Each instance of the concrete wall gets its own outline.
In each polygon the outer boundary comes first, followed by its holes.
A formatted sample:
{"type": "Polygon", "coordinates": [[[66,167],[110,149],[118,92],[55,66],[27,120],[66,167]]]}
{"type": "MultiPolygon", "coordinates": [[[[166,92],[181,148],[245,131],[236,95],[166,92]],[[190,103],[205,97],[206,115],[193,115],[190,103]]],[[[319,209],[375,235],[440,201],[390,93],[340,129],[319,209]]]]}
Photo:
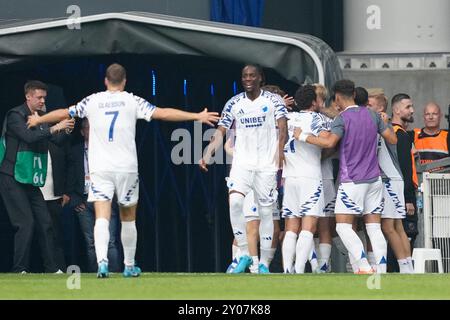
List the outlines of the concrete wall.
{"type": "Polygon", "coordinates": [[[345,52],[364,53],[387,53],[391,52],[400,53],[425,52],[450,52],[450,46],[450,2],[446,0],[394,0],[344,0],[344,48],[345,52]]]}
{"type": "MultiPolygon", "coordinates": [[[[444,114],[448,114],[448,107],[450,103],[450,70],[444,70],[388,71],[355,71],[343,70],[344,78],[353,80],[357,86],[361,86],[367,88],[383,88],[389,100],[397,93],[406,93],[410,95],[414,103],[415,113],[415,120],[412,127],[423,127],[423,109],[425,104],[430,101],[435,101],[440,105],[444,114]]],[[[441,128],[448,128],[448,124],[447,119],[443,118],[441,124],[441,128]]],[[[392,110],[389,105],[388,109],[389,115],[392,110]]]]}

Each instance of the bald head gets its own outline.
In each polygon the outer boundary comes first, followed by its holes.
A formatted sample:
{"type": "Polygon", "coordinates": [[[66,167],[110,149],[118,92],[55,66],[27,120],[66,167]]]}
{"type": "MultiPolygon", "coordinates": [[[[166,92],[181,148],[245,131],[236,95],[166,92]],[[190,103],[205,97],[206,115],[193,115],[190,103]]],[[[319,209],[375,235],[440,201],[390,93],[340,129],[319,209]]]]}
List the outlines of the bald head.
{"type": "Polygon", "coordinates": [[[442,113],[440,107],[437,103],[433,102],[428,102],[430,103],[427,103],[424,109],[424,118],[425,128],[432,131],[439,130],[440,128],[440,124],[442,116],[442,113]]]}

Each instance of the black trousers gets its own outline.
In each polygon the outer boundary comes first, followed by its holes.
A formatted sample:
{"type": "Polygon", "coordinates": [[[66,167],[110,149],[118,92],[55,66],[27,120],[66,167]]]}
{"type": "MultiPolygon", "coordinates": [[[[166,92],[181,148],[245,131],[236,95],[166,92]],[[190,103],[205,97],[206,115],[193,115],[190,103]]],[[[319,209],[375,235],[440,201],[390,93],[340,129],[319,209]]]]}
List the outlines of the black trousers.
{"type": "Polygon", "coordinates": [[[14,239],[14,256],[12,272],[16,272],[29,271],[31,242],[33,237],[33,231],[36,230],[38,241],[40,248],[45,272],[56,272],[54,237],[51,219],[41,192],[39,188],[24,184],[18,183],[13,177],[0,173],[0,192],[10,220],[15,232],[14,239]]]}
{"type": "Polygon", "coordinates": [[[47,206],[48,212],[49,212],[52,224],[54,238],[53,240],[55,247],[55,260],[57,268],[63,271],[67,270],[66,269],[66,265],[64,251],[64,242],[62,218],[63,212],[62,204],[62,199],[53,200],[45,201],[47,206]]]}

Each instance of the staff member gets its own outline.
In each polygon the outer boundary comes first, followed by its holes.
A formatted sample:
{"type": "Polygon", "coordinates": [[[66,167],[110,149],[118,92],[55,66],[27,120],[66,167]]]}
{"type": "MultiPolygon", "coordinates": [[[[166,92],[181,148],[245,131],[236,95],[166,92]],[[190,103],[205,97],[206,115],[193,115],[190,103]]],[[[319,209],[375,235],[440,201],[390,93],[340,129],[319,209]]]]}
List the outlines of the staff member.
{"type": "Polygon", "coordinates": [[[424,119],[425,127],[421,129],[416,127],[414,130],[414,144],[419,156],[420,162],[422,165],[428,163],[448,157],[449,157],[449,152],[450,136],[448,135],[448,131],[440,128],[440,122],[442,117],[442,113],[439,105],[433,102],[429,102],[424,109],[424,119]]]}
{"type": "Polygon", "coordinates": [[[54,255],[53,231],[49,214],[41,192],[39,188],[45,184],[47,165],[48,139],[57,142],[56,136],[58,132],[68,129],[73,129],[74,120],[65,120],[51,127],[47,125],[42,125],[32,129],[28,129],[26,124],[28,116],[41,110],[44,106],[47,93],[47,86],[39,81],[28,81],[24,87],[26,102],[8,111],[3,125],[2,136],[4,143],[2,148],[4,152],[0,158],[0,191],[11,222],[15,230],[14,247],[14,259],[12,272],[21,273],[29,272],[30,251],[33,233],[36,224],[36,230],[43,260],[45,272],[57,272],[54,255]]]}

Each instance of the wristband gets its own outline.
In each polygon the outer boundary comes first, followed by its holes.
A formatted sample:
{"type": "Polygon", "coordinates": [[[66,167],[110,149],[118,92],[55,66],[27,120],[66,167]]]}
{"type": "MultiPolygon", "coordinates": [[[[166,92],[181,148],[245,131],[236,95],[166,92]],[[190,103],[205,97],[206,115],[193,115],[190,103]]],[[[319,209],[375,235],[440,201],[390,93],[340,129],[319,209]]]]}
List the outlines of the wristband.
{"type": "Polygon", "coordinates": [[[309,135],[304,132],[302,132],[299,137],[299,140],[303,142],[306,142],[306,139],[309,135]]]}

